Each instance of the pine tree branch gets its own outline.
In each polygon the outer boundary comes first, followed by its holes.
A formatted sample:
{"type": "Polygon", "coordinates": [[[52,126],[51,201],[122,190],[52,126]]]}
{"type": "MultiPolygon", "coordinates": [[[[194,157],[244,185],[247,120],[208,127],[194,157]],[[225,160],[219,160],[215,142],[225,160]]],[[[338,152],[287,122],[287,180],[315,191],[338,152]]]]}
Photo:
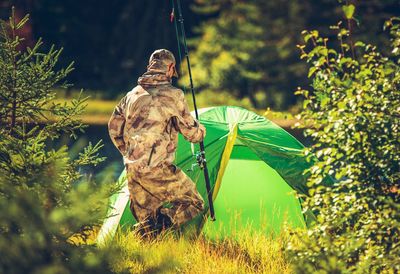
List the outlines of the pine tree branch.
{"type": "MultiPolygon", "coordinates": [[[[12,65],[13,69],[12,74],[13,75],[11,91],[12,95],[12,107],[10,129],[10,133],[13,134],[14,129],[16,122],[17,99],[17,93],[16,88],[17,84],[16,73],[17,70],[16,65],[16,56],[14,52],[15,47],[16,45],[15,44],[14,49],[12,44],[10,44],[10,51],[12,55],[12,65]]],[[[10,21],[12,20],[11,26],[12,34],[12,41],[14,42],[16,38],[15,29],[16,24],[15,15],[15,9],[13,6],[12,11],[12,18],[11,16],[10,21]]]]}

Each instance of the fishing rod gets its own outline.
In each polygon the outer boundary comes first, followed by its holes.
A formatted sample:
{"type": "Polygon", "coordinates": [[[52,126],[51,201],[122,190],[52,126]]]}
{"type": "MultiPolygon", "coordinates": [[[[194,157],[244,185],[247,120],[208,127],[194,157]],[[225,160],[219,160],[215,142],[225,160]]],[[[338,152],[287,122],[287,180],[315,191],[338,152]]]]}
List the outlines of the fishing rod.
{"type": "MultiPolygon", "coordinates": [[[[184,25],[184,21],[182,12],[180,0],[177,0],[177,5],[179,18],[180,28],[183,43],[184,53],[186,58],[188,70],[190,81],[190,86],[194,107],[196,120],[199,121],[199,118],[196,101],[193,80],[192,75],[189,55],[188,50],[184,25]]],[[[210,213],[210,217],[212,221],[215,221],[215,215],[212,197],[212,194],[210,181],[205,154],[205,148],[204,143],[202,140],[200,143],[200,152],[196,155],[196,159],[200,168],[203,170],[206,185],[207,195],[210,213]]],[[[175,7],[174,0],[171,0],[172,6],[171,21],[174,20],[175,28],[178,44],[178,49],[179,57],[182,64],[182,57],[180,48],[180,44],[179,33],[177,25],[177,19],[174,15],[175,7]]]]}

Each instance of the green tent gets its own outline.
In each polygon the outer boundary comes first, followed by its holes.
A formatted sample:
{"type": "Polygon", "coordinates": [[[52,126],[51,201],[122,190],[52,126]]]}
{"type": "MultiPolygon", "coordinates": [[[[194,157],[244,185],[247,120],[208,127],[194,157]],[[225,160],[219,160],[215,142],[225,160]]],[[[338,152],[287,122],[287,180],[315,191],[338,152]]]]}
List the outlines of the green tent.
{"type": "MultiPolygon", "coordinates": [[[[201,123],[207,128],[207,134],[204,141],[216,215],[216,222],[207,221],[208,207],[202,216],[194,219],[185,228],[193,227],[211,237],[222,237],[234,234],[242,229],[264,231],[268,233],[277,233],[284,224],[294,227],[304,227],[313,218],[311,214],[302,214],[301,202],[294,193],[307,193],[306,179],[302,172],[309,166],[302,154],[303,145],[287,132],[267,119],[240,107],[223,106],[203,109],[199,110],[201,123]]],[[[121,178],[124,188],[110,199],[110,211],[99,233],[99,240],[103,240],[107,235],[112,236],[118,226],[127,226],[136,223],[129,210],[129,195],[123,172],[121,178]]],[[[207,198],[203,173],[195,164],[194,154],[199,150],[198,145],[193,145],[185,140],[180,136],[176,159],[176,163],[196,184],[207,205],[207,198]]]]}

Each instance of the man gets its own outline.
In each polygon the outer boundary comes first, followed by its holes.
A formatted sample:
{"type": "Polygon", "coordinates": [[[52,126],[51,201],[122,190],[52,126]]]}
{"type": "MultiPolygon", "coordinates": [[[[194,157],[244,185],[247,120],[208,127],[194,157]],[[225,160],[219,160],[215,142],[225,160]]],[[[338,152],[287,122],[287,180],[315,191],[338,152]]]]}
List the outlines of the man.
{"type": "Polygon", "coordinates": [[[147,70],[138,80],[138,85],[123,98],[116,107],[108,124],[109,133],[113,142],[123,156],[127,174],[132,214],[140,224],[141,232],[147,227],[146,232],[155,230],[159,232],[165,228],[172,227],[176,228],[198,215],[203,209],[204,202],[197,191],[194,183],[177,167],[173,165],[179,132],[190,142],[195,143],[202,141],[205,135],[205,128],[191,116],[183,92],[172,86],[171,81],[172,77],[177,77],[175,58],[171,52],[164,49],[154,51],[150,58],[147,70]]]}

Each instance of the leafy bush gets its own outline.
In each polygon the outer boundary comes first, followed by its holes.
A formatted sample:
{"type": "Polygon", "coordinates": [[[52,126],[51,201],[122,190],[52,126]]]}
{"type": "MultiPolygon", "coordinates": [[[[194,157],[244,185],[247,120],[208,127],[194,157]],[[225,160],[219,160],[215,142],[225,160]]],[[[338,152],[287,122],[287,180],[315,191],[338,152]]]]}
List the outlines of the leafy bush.
{"type": "Polygon", "coordinates": [[[330,43],[327,38],[320,37],[318,31],[303,31],[305,45],[298,46],[302,52],[301,57],[311,64],[309,75],[313,82],[311,91],[298,89],[297,93],[304,97],[304,108],[299,118],[303,121],[300,127],[305,128],[306,135],[311,136],[316,143],[305,152],[310,158],[315,157],[319,160],[310,168],[309,183],[311,197],[305,197],[305,210],[310,209],[318,214],[317,223],[308,232],[296,232],[297,240],[291,242],[288,248],[293,258],[295,270],[300,273],[371,273],[383,272],[394,273],[400,271],[400,137],[400,68],[399,64],[400,48],[400,18],[393,18],[384,25],[391,30],[392,40],[392,56],[384,57],[375,46],[352,40],[355,7],[350,4],[342,6],[345,20],[332,28],[337,34],[338,43],[330,43]],[[335,182],[329,186],[323,183],[328,176],[332,176],[335,182]],[[334,45],[338,45],[339,49],[335,49],[334,45]]]}
{"type": "Polygon", "coordinates": [[[103,160],[97,154],[102,144],[90,145],[75,159],[71,159],[65,146],[56,151],[46,147],[46,140],[58,138],[62,132],[74,135],[76,130],[82,129],[83,125],[74,117],[84,110],[85,99],[80,98],[72,100],[72,104],[68,105],[54,102],[55,94],[54,89],[56,85],[66,86],[62,81],[72,69],[72,64],[64,69],[56,70],[57,63],[61,50],[51,49],[47,54],[39,51],[42,42],[38,41],[34,48],[21,51],[22,38],[18,37],[18,33],[28,19],[27,16],[17,23],[13,12],[9,22],[0,21],[0,122],[2,126],[0,130],[0,212],[0,273],[109,273],[110,250],[101,250],[93,247],[74,244],[85,240],[93,227],[104,216],[108,197],[113,190],[109,187],[95,182],[79,172],[80,168],[86,165],[96,164],[103,160]],[[54,119],[53,123],[39,124],[49,118],[54,119]]]}

